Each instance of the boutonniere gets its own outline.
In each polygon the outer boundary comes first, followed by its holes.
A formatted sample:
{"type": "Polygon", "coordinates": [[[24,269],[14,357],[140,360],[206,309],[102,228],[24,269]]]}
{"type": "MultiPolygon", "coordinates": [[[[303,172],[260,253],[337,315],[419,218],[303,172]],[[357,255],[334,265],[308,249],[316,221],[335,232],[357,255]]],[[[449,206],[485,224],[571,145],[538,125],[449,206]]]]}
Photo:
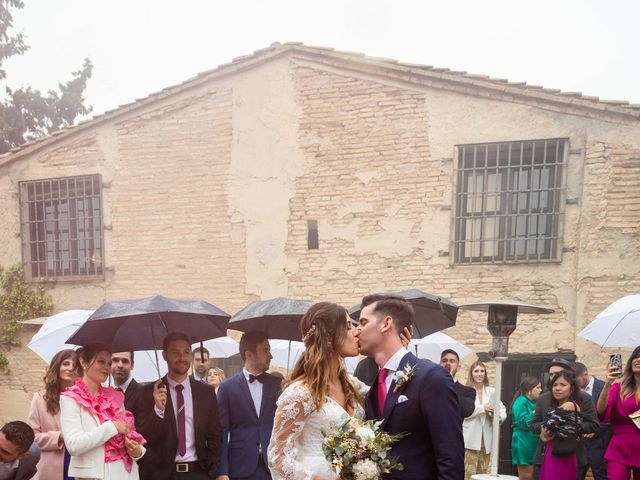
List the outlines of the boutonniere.
{"type": "Polygon", "coordinates": [[[395,372],[394,377],[395,384],[394,393],[395,393],[401,388],[409,382],[415,375],[416,369],[415,365],[406,365],[403,369],[395,372]]]}

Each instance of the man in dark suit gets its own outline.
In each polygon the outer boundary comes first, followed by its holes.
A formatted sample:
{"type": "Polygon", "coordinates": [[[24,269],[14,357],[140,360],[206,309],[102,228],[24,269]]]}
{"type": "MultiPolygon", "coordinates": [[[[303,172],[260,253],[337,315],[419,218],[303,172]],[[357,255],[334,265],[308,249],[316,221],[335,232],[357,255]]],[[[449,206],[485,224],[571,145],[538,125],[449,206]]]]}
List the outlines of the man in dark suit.
{"type": "Polygon", "coordinates": [[[413,323],[413,308],[405,299],[391,296],[369,295],[363,299],[357,335],[361,353],[373,357],[380,368],[376,381],[365,398],[365,408],[368,419],[382,420],[381,428],[391,434],[405,434],[391,449],[390,455],[397,456],[405,468],[401,471],[394,470],[387,478],[398,480],[461,480],[464,476],[464,443],[462,433],[462,422],[452,378],[439,366],[427,360],[418,359],[403,346],[399,333],[413,323]]]}
{"type": "Polygon", "coordinates": [[[139,388],[137,412],[140,422],[136,421],[139,431],[147,440],[147,451],[140,466],[140,480],[209,480],[214,479],[219,465],[221,446],[221,430],[215,393],[213,387],[191,379],[188,374],[192,356],[190,339],[184,333],[174,332],[166,336],[163,342],[163,356],[168,366],[168,373],[163,379],[139,388]]]}
{"type": "Polygon", "coordinates": [[[125,409],[135,413],[135,406],[139,385],[130,373],[134,367],[134,351],[128,351],[126,352],[120,352],[112,353],[112,359],[111,374],[115,389],[124,393],[125,397],[124,403],[125,409]]]}
{"type": "Polygon", "coordinates": [[[451,349],[445,349],[441,354],[440,365],[449,372],[453,379],[462,418],[469,417],[475,409],[475,402],[476,392],[473,387],[465,386],[456,380],[455,377],[459,369],[460,361],[457,352],[451,349]]]}
{"type": "MultiPolygon", "coordinates": [[[[590,467],[595,480],[607,480],[607,472],[604,456],[612,435],[612,430],[610,424],[606,423],[600,423],[600,428],[594,435],[584,439],[587,456],[587,463],[580,469],[579,476],[579,480],[584,480],[590,467]]],[[[587,394],[591,397],[595,405],[604,386],[604,382],[589,374],[588,368],[582,363],[576,362],[574,365],[578,386],[587,394]]]]}
{"type": "MultiPolygon", "coordinates": [[[[581,430],[585,434],[596,433],[600,427],[595,409],[594,403],[589,395],[582,391],[578,391],[578,401],[583,419],[581,430]]],[[[552,392],[548,390],[540,395],[536,403],[534,417],[531,423],[530,428],[531,432],[539,435],[541,433],[542,425],[547,418],[549,412],[555,408],[552,402],[552,392]]],[[[552,380],[556,374],[564,370],[569,372],[575,375],[573,365],[565,359],[559,358],[554,358],[547,366],[550,387],[552,380]]],[[[544,454],[543,442],[539,440],[534,457],[534,469],[533,473],[534,479],[538,479],[541,466],[544,454]]],[[[587,463],[584,441],[579,441],[576,453],[579,471],[587,463]]]]}
{"type": "Polygon", "coordinates": [[[13,421],[5,424],[0,431],[0,479],[13,480],[26,480],[32,478],[37,472],[37,464],[40,458],[40,450],[38,446],[34,441],[34,433],[31,427],[26,423],[19,421],[13,421]]]}
{"type": "Polygon", "coordinates": [[[281,388],[281,379],[267,373],[272,358],[268,338],[266,332],[249,332],[242,335],[239,348],[244,367],[240,373],[224,381],[220,386],[218,392],[218,403],[223,435],[223,446],[217,480],[239,480],[244,479],[267,480],[271,479],[268,464],[267,452],[273,426],[277,401],[281,388]]]}
{"type": "Polygon", "coordinates": [[[192,360],[193,372],[191,376],[194,380],[204,383],[208,383],[207,380],[207,373],[210,365],[209,362],[210,355],[208,350],[203,347],[198,347],[193,350],[192,360]]]}

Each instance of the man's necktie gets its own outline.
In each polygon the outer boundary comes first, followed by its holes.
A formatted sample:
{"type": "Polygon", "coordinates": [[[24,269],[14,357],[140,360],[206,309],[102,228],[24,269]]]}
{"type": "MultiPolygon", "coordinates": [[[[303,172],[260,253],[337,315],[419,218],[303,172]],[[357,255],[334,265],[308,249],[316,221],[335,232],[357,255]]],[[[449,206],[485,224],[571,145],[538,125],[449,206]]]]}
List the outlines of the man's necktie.
{"type": "Polygon", "coordinates": [[[177,394],[177,419],[178,441],[178,452],[180,456],[184,456],[186,452],[186,434],[185,430],[186,426],[185,417],[185,412],[184,397],[182,392],[185,386],[179,384],[175,386],[177,394]]]}
{"type": "Polygon", "coordinates": [[[122,393],[123,391],[121,387],[116,387],[115,390],[122,393]]]}
{"type": "Polygon", "coordinates": [[[257,376],[252,374],[249,375],[249,383],[252,383],[257,380],[258,381],[261,383],[264,383],[265,377],[265,373],[262,373],[258,375],[257,376]]]}
{"type": "Polygon", "coordinates": [[[382,417],[387,393],[386,379],[390,370],[383,368],[379,371],[377,380],[378,388],[378,404],[380,416],[382,417]]]}

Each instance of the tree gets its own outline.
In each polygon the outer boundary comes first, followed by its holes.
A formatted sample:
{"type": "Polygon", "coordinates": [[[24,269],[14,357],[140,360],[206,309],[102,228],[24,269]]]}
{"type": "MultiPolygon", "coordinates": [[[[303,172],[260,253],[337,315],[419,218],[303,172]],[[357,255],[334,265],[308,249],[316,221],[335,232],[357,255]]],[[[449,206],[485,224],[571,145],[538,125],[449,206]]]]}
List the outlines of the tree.
{"type": "MultiPolygon", "coordinates": [[[[0,102],[0,154],[29,141],[73,124],[77,117],[91,112],[91,107],[85,106],[83,96],[87,80],[91,78],[93,65],[89,59],[85,59],[81,69],[72,73],[72,80],[58,84],[58,91],[50,89],[45,97],[37,90],[27,87],[13,90],[6,86],[6,98],[0,102]]],[[[0,80],[5,80],[7,75],[3,67],[4,61],[8,58],[25,53],[28,48],[21,33],[13,35],[9,32],[13,26],[13,20],[11,9],[20,9],[24,7],[22,0],[0,0],[0,80]]]]}

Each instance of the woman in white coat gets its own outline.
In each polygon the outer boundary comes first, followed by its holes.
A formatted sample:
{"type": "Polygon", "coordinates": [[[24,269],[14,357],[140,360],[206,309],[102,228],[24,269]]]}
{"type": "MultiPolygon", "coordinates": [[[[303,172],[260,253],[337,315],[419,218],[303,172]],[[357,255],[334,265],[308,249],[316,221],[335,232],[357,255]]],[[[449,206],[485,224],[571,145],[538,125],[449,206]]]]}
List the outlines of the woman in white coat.
{"type": "Polygon", "coordinates": [[[77,380],[74,386],[68,388],[60,395],[61,427],[66,446],[71,455],[69,474],[77,479],[135,480],[139,478],[136,461],[144,455],[145,450],[142,444],[146,441],[135,431],[133,415],[123,409],[124,395],[110,387],[106,388],[101,386],[110,373],[111,354],[107,348],[98,344],[92,344],[77,350],[78,359],[84,376],[77,380]]]}
{"type": "MultiPolygon", "coordinates": [[[[463,432],[465,447],[465,480],[469,480],[472,475],[488,473],[489,462],[493,437],[493,402],[494,388],[489,386],[486,364],[476,360],[470,367],[467,385],[476,388],[475,411],[463,421],[463,432]]],[[[499,416],[500,424],[506,419],[506,408],[501,402],[499,416]]]]}

